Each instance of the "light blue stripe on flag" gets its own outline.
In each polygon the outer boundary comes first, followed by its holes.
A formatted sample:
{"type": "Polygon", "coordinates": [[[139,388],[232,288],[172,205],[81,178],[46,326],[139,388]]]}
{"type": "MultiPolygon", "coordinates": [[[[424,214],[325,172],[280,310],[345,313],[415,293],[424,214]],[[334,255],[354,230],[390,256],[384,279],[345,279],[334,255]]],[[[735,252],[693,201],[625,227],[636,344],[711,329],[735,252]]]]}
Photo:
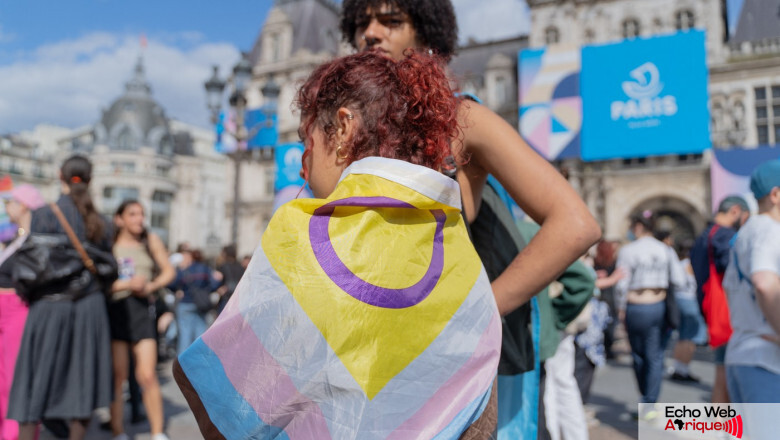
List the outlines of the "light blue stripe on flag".
{"type": "Polygon", "coordinates": [[[287,434],[280,428],[266,424],[249,404],[237,391],[227,377],[224,369],[217,355],[199,338],[179,357],[180,366],[190,381],[201,400],[212,422],[221,433],[228,439],[270,439],[289,440],[287,434]]]}

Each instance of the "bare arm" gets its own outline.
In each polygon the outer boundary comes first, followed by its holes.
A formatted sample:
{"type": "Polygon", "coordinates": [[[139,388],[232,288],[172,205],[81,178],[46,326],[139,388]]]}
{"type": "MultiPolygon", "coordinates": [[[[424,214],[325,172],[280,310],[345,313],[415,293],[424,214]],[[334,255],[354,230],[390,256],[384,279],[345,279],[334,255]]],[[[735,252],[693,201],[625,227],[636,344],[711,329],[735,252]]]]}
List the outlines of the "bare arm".
{"type": "Polygon", "coordinates": [[[595,286],[600,289],[608,288],[616,285],[619,281],[625,277],[625,272],[622,268],[618,267],[613,272],[610,276],[599,278],[595,281],[595,286]]]}
{"type": "Polygon", "coordinates": [[[500,313],[505,315],[522,305],[556,278],[600,237],[600,228],[581,199],[569,184],[549,163],[530,148],[514,129],[493,112],[479,104],[464,101],[459,112],[463,131],[462,144],[453,146],[456,154],[468,161],[459,172],[458,179],[462,187],[465,212],[470,221],[475,218],[481,201],[481,192],[488,174],[493,174],[523,210],[534,220],[541,225],[541,229],[504,272],[491,283],[500,313]]]}
{"type": "Polygon", "coordinates": [[[777,335],[780,335],[780,276],[774,272],[768,271],[761,271],[751,274],[751,280],[757,294],[756,296],[759,306],[771,327],[773,328],[777,335]]]}
{"type": "Polygon", "coordinates": [[[152,257],[160,270],[159,275],[153,280],[146,284],[145,291],[148,294],[156,291],[161,288],[165,287],[173,281],[176,275],[176,271],[170,262],[167,250],[159,237],[154,234],[149,234],[149,248],[152,254],[152,257]]]}

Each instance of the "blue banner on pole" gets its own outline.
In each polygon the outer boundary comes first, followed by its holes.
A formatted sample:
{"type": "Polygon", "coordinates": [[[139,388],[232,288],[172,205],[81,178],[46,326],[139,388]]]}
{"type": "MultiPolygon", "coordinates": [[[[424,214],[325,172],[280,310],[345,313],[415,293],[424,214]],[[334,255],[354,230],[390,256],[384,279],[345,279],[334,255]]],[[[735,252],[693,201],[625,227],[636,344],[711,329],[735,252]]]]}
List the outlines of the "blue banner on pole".
{"type": "Polygon", "coordinates": [[[233,134],[236,130],[236,127],[234,114],[230,112],[221,111],[215,126],[216,136],[215,148],[218,153],[231,153],[240,150],[245,150],[247,145],[242,142],[240,146],[233,134]]]}
{"type": "Polygon", "coordinates": [[[275,196],[273,206],[274,211],[280,206],[287,202],[296,198],[308,198],[312,197],[308,187],[304,188],[305,180],[299,176],[302,165],[302,158],[304,151],[304,145],[301,143],[289,143],[276,146],[274,155],[276,164],[275,191],[275,196]]]}
{"type": "Polygon", "coordinates": [[[302,157],[304,150],[303,144],[297,143],[289,143],[280,145],[275,148],[276,175],[275,184],[275,191],[278,191],[288,186],[294,186],[301,187],[304,183],[304,179],[299,176],[302,164],[302,157]]]}
{"type": "Polygon", "coordinates": [[[581,91],[583,104],[582,159],[587,160],[639,157],[652,155],[700,153],[710,146],[706,56],[704,32],[691,30],[668,36],[628,40],[621,43],[586,47],[582,50],[581,91]]]}
{"type": "Polygon", "coordinates": [[[247,111],[245,118],[246,127],[250,135],[248,145],[248,149],[268,148],[272,148],[278,143],[278,129],[277,112],[273,109],[262,107],[261,108],[247,111]]]}

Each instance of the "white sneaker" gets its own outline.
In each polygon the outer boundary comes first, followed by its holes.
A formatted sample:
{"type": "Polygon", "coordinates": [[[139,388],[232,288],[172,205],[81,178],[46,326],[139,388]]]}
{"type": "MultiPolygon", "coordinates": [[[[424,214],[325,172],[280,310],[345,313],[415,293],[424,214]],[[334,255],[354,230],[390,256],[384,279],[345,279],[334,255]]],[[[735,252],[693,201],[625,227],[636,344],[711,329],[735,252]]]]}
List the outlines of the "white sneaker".
{"type": "Polygon", "coordinates": [[[151,438],[151,440],[170,440],[168,436],[166,434],[162,433],[160,433],[153,435],[151,438]]]}

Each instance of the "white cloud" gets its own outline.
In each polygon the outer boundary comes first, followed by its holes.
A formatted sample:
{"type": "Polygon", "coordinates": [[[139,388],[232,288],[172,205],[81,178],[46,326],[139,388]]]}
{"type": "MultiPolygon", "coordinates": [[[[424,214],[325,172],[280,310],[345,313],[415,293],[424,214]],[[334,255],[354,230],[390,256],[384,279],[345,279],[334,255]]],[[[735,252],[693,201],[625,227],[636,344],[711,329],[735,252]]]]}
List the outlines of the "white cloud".
{"type": "MultiPolygon", "coordinates": [[[[42,46],[18,59],[14,64],[0,66],[0,134],[30,129],[41,122],[71,127],[93,124],[101,118],[101,109],[107,107],[124,92],[124,85],[132,76],[134,67],[141,52],[137,36],[102,33],[92,33],[75,39],[42,46]]],[[[143,55],[147,79],[151,85],[153,96],[170,117],[205,127],[209,125],[203,83],[210,75],[212,63],[220,65],[223,73],[239,59],[239,53],[235,47],[227,43],[211,43],[199,42],[197,34],[187,33],[177,38],[168,34],[162,41],[150,37],[143,55]],[[177,41],[189,42],[185,50],[173,44],[177,41]]]]}
{"type": "Polygon", "coordinates": [[[522,0],[493,0],[489,1],[481,0],[453,0],[459,27],[459,39],[462,44],[470,38],[483,42],[513,37],[520,35],[527,34],[530,28],[530,15],[526,2],[522,0]]]}

